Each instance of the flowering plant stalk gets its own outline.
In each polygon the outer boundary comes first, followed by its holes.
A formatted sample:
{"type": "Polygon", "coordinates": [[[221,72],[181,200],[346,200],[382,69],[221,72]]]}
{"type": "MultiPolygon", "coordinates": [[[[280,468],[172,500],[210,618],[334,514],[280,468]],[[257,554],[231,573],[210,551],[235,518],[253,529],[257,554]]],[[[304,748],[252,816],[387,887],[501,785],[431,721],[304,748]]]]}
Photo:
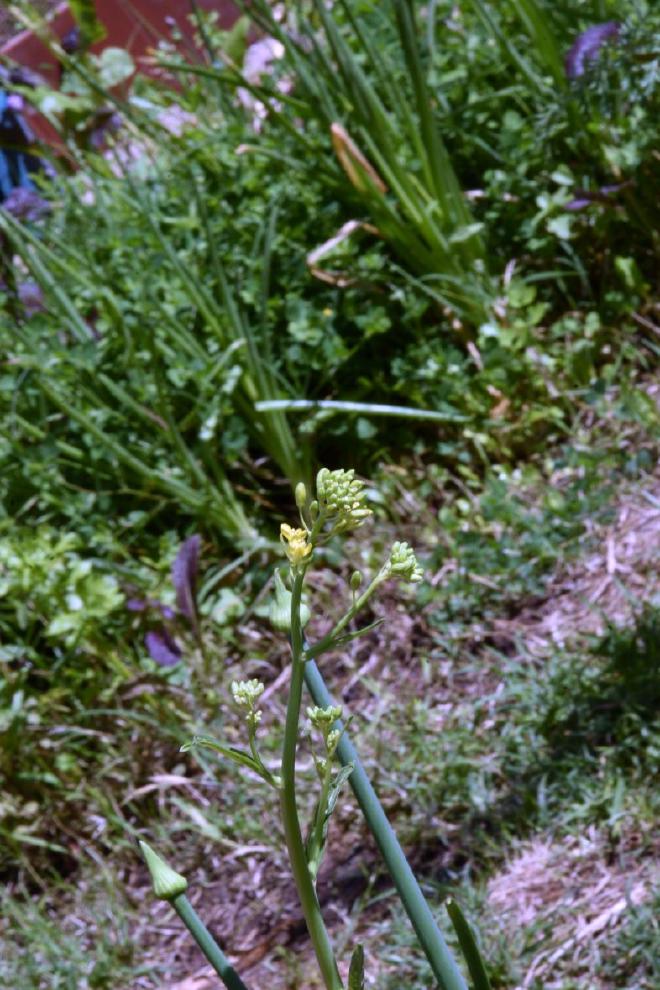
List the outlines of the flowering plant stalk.
{"type": "MultiPolygon", "coordinates": [[[[311,614],[303,599],[305,579],[317,549],[333,537],[362,525],[372,513],[366,504],[364,486],[351,471],[321,469],[316,480],[316,497],[310,501],[303,482],[296,487],[296,501],[300,516],[300,527],[282,523],[280,537],[290,568],[285,580],[277,570],[269,617],[277,630],[290,634],[291,674],[279,775],[266,767],[259,753],[257,732],[262,713],[257,706],[265,686],[256,679],[232,683],[234,702],[244,712],[248,736],[248,749],[227,746],[206,737],[195,737],[184,749],[205,745],[251,771],[279,793],[281,817],[288,855],[303,914],[326,990],[345,990],[316,891],[316,881],[325,846],[329,820],[344,782],[348,780],[373,834],[441,990],[467,990],[467,983],[448,948],[341,721],[342,709],[332,702],[315,661],[374,627],[375,622],[355,631],[350,625],[382,583],[393,577],[410,582],[422,581],[423,573],[411,548],[404,542],[394,542],[384,563],[362,592],[362,575],[356,571],[350,578],[350,603],[330,632],[315,643],[307,643],[303,632],[311,614]],[[313,756],[321,790],[304,839],[297,803],[296,757],[300,731],[303,686],[306,682],[315,704],[306,709],[313,731],[321,737],[321,751],[313,756]],[[335,759],[342,765],[339,771],[334,770],[335,759]]],[[[488,984],[474,975],[485,971],[475,940],[459,910],[453,908],[450,913],[476,990],[486,990],[488,984]]],[[[235,988],[241,984],[226,982],[227,962],[222,955],[208,955],[209,939],[199,937],[199,927],[191,927],[189,914],[175,898],[171,902],[227,985],[235,988]]],[[[353,953],[349,971],[348,990],[363,990],[364,980],[362,947],[357,945],[353,953]]],[[[177,885],[176,897],[183,895],[177,885]]]]}

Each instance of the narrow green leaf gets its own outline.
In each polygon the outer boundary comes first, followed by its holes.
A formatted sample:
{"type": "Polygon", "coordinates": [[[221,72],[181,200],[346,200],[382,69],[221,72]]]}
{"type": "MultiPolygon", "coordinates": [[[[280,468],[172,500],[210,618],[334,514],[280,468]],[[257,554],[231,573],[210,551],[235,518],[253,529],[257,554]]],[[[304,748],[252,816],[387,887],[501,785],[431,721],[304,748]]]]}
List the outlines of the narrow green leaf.
{"type": "Polygon", "coordinates": [[[326,795],[322,795],[316,806],[312,820],[309,835],[305,847],[308,864],[311,876],[315,880],[319,870],[325,849],[330,818],[335,807],[341,788],[353,771],[353,764],[347,764],[341,768],[335,777],[326,795]]]}
{"type": "Polygon", "coordinates": [[[195,736],[181,747],[181,752],[188,752],[198,747],[208,748],[231,760],[238,765],[242,766],[254,772],[268,783],[275,784],[275,778],[262,764],[245,751],[221,744],[209,737],[203,736],[195,736]]]}
{"type": "Polygon", "coordinates": [[[460,947],[473,983],[473,990],[491,990],[491,984],[477,943],[473,932],[462,911],[457,903],[451,899],[446,901],[445,906],[459,941],[460,947]]]}
{"type": "Polygon", "coordinates": [[[305,655],[307,660],[315,659],[324,653],[332,650],[344,645],[376,628],[382,624],[385,620],[381,618],[359,629],[334,638],[327,641],[323,640],[317,644],[308,648],[305,655]]]}
{"type": "Polygon", "coordinates": [[[82,44],[86,47],[106,37],[106,29],[99,19],[97,13],[95,0],[69,0],[69,8],[80,30],[82,44]]]}
{"type": "Polygon", "coordinates": [[[352,413],[361,413],[373,416],[390,416],[402,418],[440,422],[466,422],[471,418],[458,413],[419,409],[411,407],[382,404],[334,400],[286,400],[272,400],[255,402],[255,408],[259,411],[264,411],[280,409],[287,410],[334,411],[352,413]]]}
{"type": "Polygon", "coordinates": [[[536,52],[551,74],[556,85],[563,89],[567,87],[567,80],[560,48],[547,9],[543,3],[536,0],[513,0],[513,5],[524,24],[535,46],[536,52]]]}
{"type": "Polygon", "coordinates": [[[358,944],[353,951],[349,968],[348,983],[348,990],[364,990],[364,952],[362,944],[358,944]]]}

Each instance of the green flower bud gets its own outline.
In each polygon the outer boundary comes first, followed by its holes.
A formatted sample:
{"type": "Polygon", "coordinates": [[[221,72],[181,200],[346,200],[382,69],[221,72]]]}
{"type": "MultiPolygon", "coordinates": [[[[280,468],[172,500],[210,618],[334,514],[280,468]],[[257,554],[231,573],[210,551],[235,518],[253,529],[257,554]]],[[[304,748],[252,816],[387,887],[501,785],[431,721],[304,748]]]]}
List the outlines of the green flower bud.
{"type": "Polygon", "coordinates": [[[407,542],[395,542],[392,547],[387,567],[391,575],[399,577],[403,580],[414,582],[419,582],[423,580],[423,571],[418,563],[414,552],[407,542]]]}
{"type": "Polygon", "coordinates": [[[342,716],[342,708],[339,706],[329,706],[326,708],[316,706],[307,708],[307,714],[313,726],[321,729],[330,727],[342,716]]]}
{"type": "Polygon", "coordinates": [[[362,582],[362,574],[358,571],[354,571],[350,579],[350,587],[353,592],[357,592],[362,582]]]}
{"type": "Polygon", "coordinates": [[[334,753],[340,740],[342,734],[340,730],[332,730],[328,735],[326,740],[326,744],[327,750],[330,755],[334,755],[334,753]]]}
{"type": "Polygon", "coordinates": [[[328,519],[333,525],[333,532],[340,532],[359,527],[372,514],[365,504],[364,482],[354,478],[354,471],[341,469],[330,471],[325,467],[318,472],[316,482],[318,500],[328,519]]]}
{"type": "Polygon", "coordinates": [[[305,507],[307,500],[307,492],[305,484],[303,482],[299,482],[296,486],[295,491],[295,499],[297,507],[301,510],[305,507]]]}
{"type": "Polygon", "coordinates": [[[173,869],[145,842],[140,840],[139,845],[150,874],[153,886],[154,895],[160,899],[171,901],[185,892],[188,885],[187,880],[173,869]]]}
{"type": "MultiPolygon", "coordinates": [[[[275,570],[274,579],[274,595],[270,602],[269,615],[270,622],[277,631],[289,634],[291,627],[291,593],[286,587],[283,581],[279,570],[275,570]]],[[[300,615],[302,629],[306,626],[311,616],[310,610],[305,604],[301,602],[300,615]]]]}

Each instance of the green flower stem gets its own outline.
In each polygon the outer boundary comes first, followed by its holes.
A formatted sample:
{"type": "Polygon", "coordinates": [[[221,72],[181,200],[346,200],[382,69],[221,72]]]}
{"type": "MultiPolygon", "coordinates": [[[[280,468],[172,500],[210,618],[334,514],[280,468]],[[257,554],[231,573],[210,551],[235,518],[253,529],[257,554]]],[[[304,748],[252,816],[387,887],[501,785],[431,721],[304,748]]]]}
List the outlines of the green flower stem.
{"type": "Polygon", "coordinates": [[[291,614],[292,671],[287,710],[281,769],[282,786],[281,793],[281,803],[283,826],[291,865],[303,913],[325,985],[328,990],[343,990],[343,986],[327,931],[322,916],[314,884],[310,874],[297,810],[295,789],[296,779],[296,755],[303,682],[304,666],[302,630],[300,620],[300,610],[304,572],[295,574],[292,591],[291,614]]]}
{"type": "MultiPolygon", "coordinates": [[[[394,882],[398,893],[439,985],[444,990],[468,990],[466,982],[449,950],[392,828],[386,816],[355,749],[344,731],[335,752],[343,766],[352,763],[354,768],[349,778],[349,782],[394,882]]],[[[304,679],[316,705],[324,708],[334,704],[318,668],[314,660],[308,660],[304,667],[304,679]]],[[[343,730],[342,723],[338,720],[333,727],[343,730]]]]}
{"type": "Polygon", "coordinates": [[[324,638],[317,643],[310,645],[305,644],[305,656],[307,660],[317,657],[331,648],[335,639],[361,610],[377,588],[388,577],[387,565],[384,565],[363,593],[354,602],[347,612],[324,638]]]}
{"type": "Polygon", "coordinates": [[[228,990],[247,990],[245,985],[209,932],[195,911],[185,894],[181,894],[171,900],[173,907],[197,943],[203,954],[219,976],[228,990]]]}

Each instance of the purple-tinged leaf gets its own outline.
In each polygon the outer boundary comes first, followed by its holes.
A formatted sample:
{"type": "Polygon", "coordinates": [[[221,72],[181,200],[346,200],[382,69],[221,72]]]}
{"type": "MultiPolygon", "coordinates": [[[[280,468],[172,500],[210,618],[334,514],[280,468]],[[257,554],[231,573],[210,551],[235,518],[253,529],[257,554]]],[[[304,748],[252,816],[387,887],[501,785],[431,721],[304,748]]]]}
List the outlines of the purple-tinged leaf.
{"type": "Polygon", "coordinates": [[[32,189],[21,186],[15,186],[2,203],[2,208],[8,212],[17,219],[27,222],[35,222],[40,220],[51,211],[50,203],[32,189]]]}
{"type": "Polygon", "coordinates": [[[606,206],[615,206],[616,204],[612,197],[616,193],[630,185],[630,181],[627,182],[603,186],[593,191],[581,189],[575,190],[575,198],[565,205],[565,210],[578,211],[594,204],[598,204],[606,206]]]}
{"type": "Polygon", "coordinates": [[[181,651],[176,643],[165,629],[158,631],[149,631],[145,636],[144,642],[150,656],[159,666],[169,667],[173,666],[179,662],[182,656],[181,651]]]}
{"type": "Polygon", "coordinates": [[[159,611],[163,618],[167,620],[171,620],[175,618],[176,614],[175,610],[171,607],[155,599],[143,599],[133,597],[126,600],[126,607],[128,611],[135,612],[144,612],[148,610],[154,610],[159,611]]]}
{"type": "Polygon", "coordinates": [[[172,580],[175,588],[177,605],[182,614],[186,616],[195,627],[197,623],[197,618],[195,598],[199,554],[201,546],[201,537],[196,534],[184,541],[179,550],[172,567],[172,580]]]}
{"type": "Polygon", "coordinates": [[[570,79],[577,79],[585,73],[587,61],[593,61],[598,55],[600,50],[607,41],[616,39],[619,35],[621,26],[619,22],[613,21],[608,21],[590,27],[579,35],[566,55],[565,64],[566,75],[570,79]]]}
{"type": "Polygon", "coordinates": [[[144,599],[134,598],[130,598],[126,600],[126,607],[128,611],[135,612],[144,612],[149,606],[149,601],[144,599]]]}

